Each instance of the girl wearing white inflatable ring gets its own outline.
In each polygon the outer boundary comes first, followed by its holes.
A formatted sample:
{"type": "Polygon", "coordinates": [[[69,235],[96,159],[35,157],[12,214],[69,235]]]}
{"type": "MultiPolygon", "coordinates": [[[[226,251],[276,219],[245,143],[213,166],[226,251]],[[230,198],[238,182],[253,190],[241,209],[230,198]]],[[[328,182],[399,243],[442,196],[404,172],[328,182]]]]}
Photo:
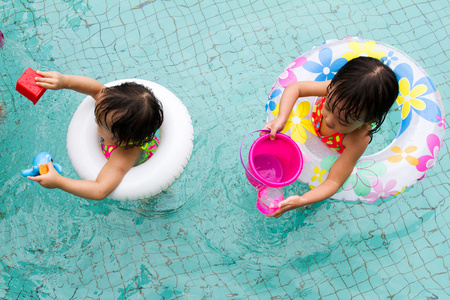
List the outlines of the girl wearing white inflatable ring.
{"type": "MultiPolygon", "coordinates": [[[[406,83],[401,78],[407,68],[400,63],[394,72],[388,66],[393,58],[393,51],[383,51],[374,47],[376,42],[354,39],[348,39],[343,41],[331,41],[312,50],[294,61],[278,79],[269,97],[267,108],[269,122],[263,127],[271,130],[271,135],[277,131],[288,132],[295,141],[299,143],[307,162],[299,180],[315,187],[311,182],[315,180],[319,184],[310,191],[300,196],[292,196],[280,203],[279,210],[271,215],[277,217],[291,209],[330,198],[349,200],[359,200],[370,202],[389,195],[379,193],[380,181],[376,175],[371,177],[372,164],[386,173],[386,167],[380,157],[390,150],[397,153],[386,160],[393,162],[399,160],[398,156],[418,167],[420,161],[407,154],[416,148],[406,146],[404,152],[398,145],[374,155],[378,157],[375,161],[367,157],[361,157],[371,139],[371,135],[378,129],[395,99],[405,110],[410,108],[411,96],[404,93],[406,83]],[[319,100],[315,97],[301,98],[319,95],[319,100]],[[397,97],[400,85],[400,96],[397,97]],[[379,59],[385,60],[384,65],[379,59]],[[288,81],[294,82],[287,86],[288,81]],[[372,58],[357,56],[372,56],[372,58]]],[[[442,116],[440,106],[426,100],[421,102],[426,103],[433,112],[434,118],[428,116],[433,122],[442,116]]],[[[394,179],[384,182],[384,191],[389,187],[391,193],[396,183],[394,179]]],[[[402,123],[402,127],[409,126],[410,120],[402,123]]],[[[403,111],[402,118],[406,120],[408,112],[403,111]]],[[[398,138],[406,130],[401,128],[398,138]]],[[[420,102],[413,99],[413,105],[420,102]]],[[[394,170],[398,166],[388,166],[394,170]]]]}
{"type": "MultiPolygon", "coordinates": [[[[140,171],[135,169],[147,169],[147,162],[157,161],[156,154],[163,151],[156,151],[157,141],[154,137],[157,130],[161,127],[166,116],[159,98],[168,92],[171,99],[175,96],[157,84],[153,84],[158,91],[154,92],[150,82],[137,80],[125,80],[109,84],[108,87],[93,79],[81,76],[63,75],[56,72],[39,72],[45,78],[37,79],[37,84],[45,88],[55,89],[68,88],[89,95],[80,106],[75,114],[69,127],[67,148],[69,155],[75,169],[83,180],[77,180],[64,177],[51,171],[48,174],[34,178],[43,186],[49,188],[58,188],[78,196],[99,201],[111,194],[114,199],[114,193],[118,189],[118,200],[145,198],[149,196],[148,189],[148,177],[145,171],[140,174],[132,174],[140,171]],[[155,157],[140,165],[135,167],[145,147],[147,159],[155,153],[155,157]],[[132,183],[121,196],[119,187],[131,179],[132,183]],[[99,142],[99,135],[102,141],[103,155],[99,158],[98,153],[102,154],[99,142]],[[80,169],[79,158],[85,162],[80,169]],[[141,189],[147,189],[147,193],[143,193],[141,189]]],[[[157,186],[153,191],[161,189],[161,184],[151,183],[157,186]]],[[[162,184],[165,189],[171,182],[162,184]]],[[[173,181],[181,172],[174,175],[173,181]]]]}

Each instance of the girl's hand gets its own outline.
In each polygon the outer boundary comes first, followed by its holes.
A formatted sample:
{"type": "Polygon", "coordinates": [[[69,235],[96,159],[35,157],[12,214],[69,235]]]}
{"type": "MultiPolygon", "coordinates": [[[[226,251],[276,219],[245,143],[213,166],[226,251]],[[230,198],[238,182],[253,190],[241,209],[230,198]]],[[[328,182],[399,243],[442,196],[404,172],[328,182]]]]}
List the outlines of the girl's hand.
{"type": "Polygon", "coordinates": [[[64,75],[58,72],[53,71],[47,72],[43,72],[38,70],[36,73],[45,77],[36,77],[36,85],[48,89],[57,90],[65,88],[65,84],[64,75]]]}
{"type": "MultiPolygon", "coordinates": [[[[276,133],[284,129],[286,121],[281,120],[280,118],[277,118],[264,125],[263,129],[269,129],[270,131],[270,139],[272,140],[276,139],[275,138],[276,133]]],[[[261,135],[263,134],[265,133],[261,133],[261,135]]]]}
{"type": "Polygon", "coordinates": [[[33,176],[28,176],[27,178],[33,181],[35,181],[39,183],[42,187],[50,189],[57,188],[59,179],[62,177],[56,170],[51,162],[47,163],[48,171],[48,173],[47,174],[31,177],[33,176]]]}
{"type": "Polygon", "coordinates": [[[273,217],[278,218],[288,211],[302,206],[307,204],[308,203],[303,203],[302,199],[299,195],[295,195],[289,197],[282,201],[278,203],[278,210],[272,213],[267,215],[269,217],[273,217]]]}

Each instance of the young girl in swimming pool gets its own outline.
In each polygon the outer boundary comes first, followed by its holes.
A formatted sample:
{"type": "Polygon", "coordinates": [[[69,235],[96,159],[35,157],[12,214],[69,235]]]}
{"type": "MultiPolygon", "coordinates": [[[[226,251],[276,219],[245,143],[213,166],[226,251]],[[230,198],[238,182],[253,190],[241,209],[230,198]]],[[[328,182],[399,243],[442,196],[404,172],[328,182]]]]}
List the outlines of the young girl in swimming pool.
{"type": "Polygon", "coordinates": [[[265,125],[262,129],[270,129],[270,135],[273,140],[276,133],[284,128],[290,113],[299,97],[315,96],[322,97],[317,100],[312,113],[312,120],[317,136],[328,146],[341,154],[330,169],[328,177],[318,186],[300,196],[298,195],[291,196],[279,203],[279,209],[268,216],[279,217],[287,211],[306,205],[322,201],[330,197],[337,192],[351,174],[356,163],[366,149],[374,132],[378,131],[388,112],[398,95],[399,90],[396,76],[392,70],[377,59],[366,57],[358,57],[346,63],[335,75],[331,81],[319,82],[296,82],[289,85],[282,95],[278,117],[265,125]]]}
{"type": "Polygon", "coordinates": [[[36,77],[37,85],[47,89],[57,90],[62,89],[70,89],[91,96],[96,100],[95,107],[95,117],[98,132],[102,140],[102,146],[104,153],[108,160],[98,175],[95,181],[71,179],[60,175],[54,168],[52,164],[48,163],[49,170],[47,174],[34,177],[27,177],[31,180],[36,181],[45,188],[58,188],[77,196],[94,200],[101,200],[110,194],[119,184],[127,172],[137,163],[144,147],[148,157],[157,149],[155,134],[163,122],[163,112],[161,104],[152,91],[141,85],[130,82],[111,87],[106,87],[96,80],[84,76],[64,75],[57,72],[36,72],[44,77],[36,77]]]}

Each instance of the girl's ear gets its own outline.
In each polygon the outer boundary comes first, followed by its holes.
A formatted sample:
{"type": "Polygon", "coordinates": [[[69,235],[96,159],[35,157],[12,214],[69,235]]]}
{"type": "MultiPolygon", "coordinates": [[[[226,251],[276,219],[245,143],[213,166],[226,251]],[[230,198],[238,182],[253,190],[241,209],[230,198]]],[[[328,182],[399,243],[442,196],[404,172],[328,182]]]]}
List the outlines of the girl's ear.
{"type": "Polygon", "coordinates": [[[364,124],[365,128],[370,131],[372,128],[376,126],[376,120],[372,121],[370,121],[364,124]]]}

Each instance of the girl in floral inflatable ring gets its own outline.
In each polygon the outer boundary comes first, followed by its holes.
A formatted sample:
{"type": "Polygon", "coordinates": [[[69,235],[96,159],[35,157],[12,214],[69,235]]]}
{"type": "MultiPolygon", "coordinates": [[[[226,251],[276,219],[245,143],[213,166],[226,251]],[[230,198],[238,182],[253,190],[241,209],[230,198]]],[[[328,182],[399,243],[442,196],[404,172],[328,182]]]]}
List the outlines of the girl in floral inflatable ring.
{"type": "Polygon", "coordinates": [[[363,154],[371,140],[374,133],[379,130],[389,110],[397,98],[399,91],[398,83],[395,73],[380,61],[370,57],[357,57],[344,65],[335,75],[331,81],[301,81],[290,84],[283,92],[280,102],[279,115],[262,128],[270,130],[270,137],[274,140],[276,132],[283,130],[288,119],[290,113],[299,97],[316,96],[320,97],[316,102],[312,112],[312,121],[316,134],[324,144],[341,154],[330,169],[328,177],[317,187],[301,195],[293,195],[278,204],[278,210],[268,216],[279,218],[287,211],[303,206],[325,200],[335,194],[351,174],[358,160],[363,154]]]}

